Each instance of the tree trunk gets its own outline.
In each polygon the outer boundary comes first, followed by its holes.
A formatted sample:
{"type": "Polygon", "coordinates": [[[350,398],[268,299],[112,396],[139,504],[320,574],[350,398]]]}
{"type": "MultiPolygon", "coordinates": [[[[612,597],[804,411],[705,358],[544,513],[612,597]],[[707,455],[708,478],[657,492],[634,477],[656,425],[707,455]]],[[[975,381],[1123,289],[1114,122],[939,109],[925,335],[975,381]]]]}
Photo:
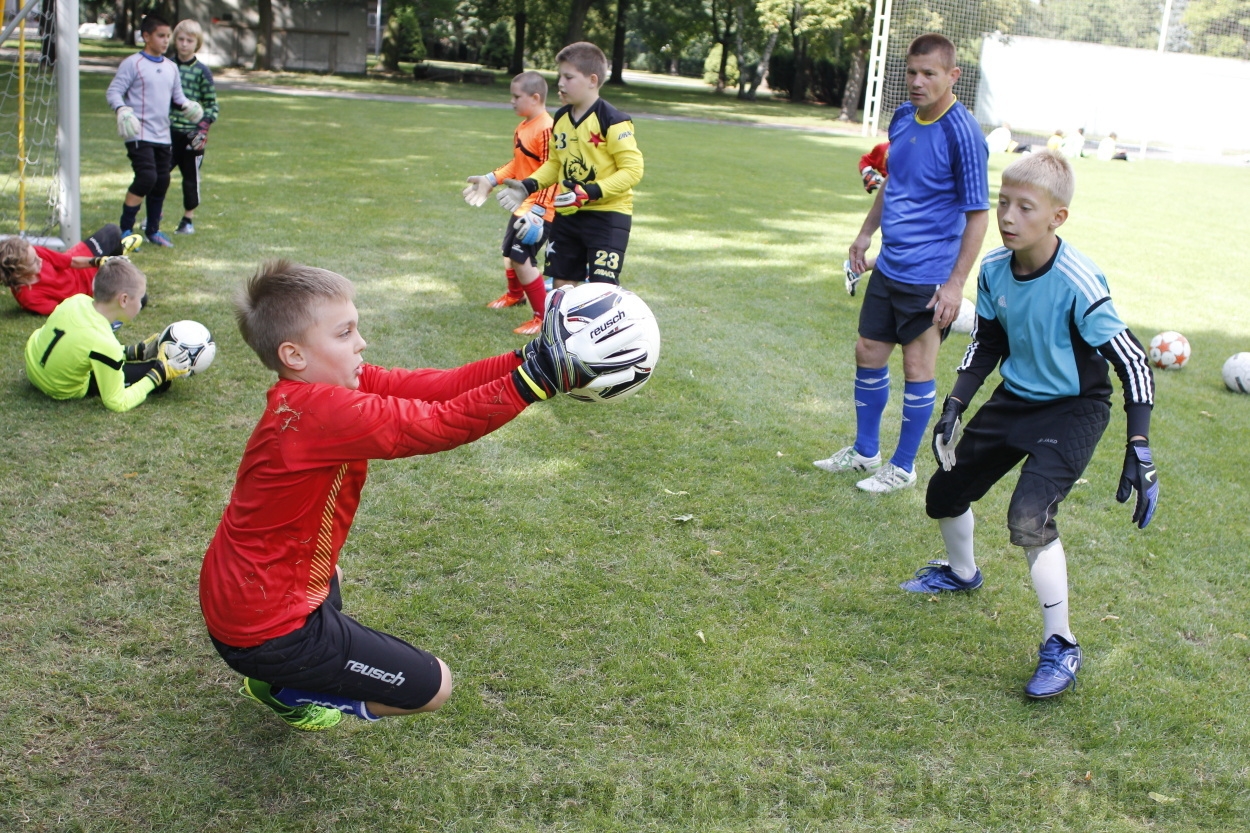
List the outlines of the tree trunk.
{"type": "Polygon", "coordinates": [[[744,98],[752,101],[756,100],[757,90],[767,78],[770,59],[780,32],[779,27],[770,35],[757,67],[750,88],[744,98]]]}
{"type": "Polygon", "coordinates": [[[723,29],[717,12],[715,3],[713,3],[712,14],[714,42],[721,46],[721,52],[717,78],[714,88],[715,92],[720,93],[724,91],[727,85],[727,64],[730,46],[729,41],[732,34],[733,20],[733,8],[726,8],[723,29]]]}
{"type": "Polygon", "coordinates": [[[623,71],[625,61],[626,19],[630,4],[630,0],[618,0],[617,16],[614,37],[611,64],[611,74],[608,83],[616,85],[624,85],[623,71]]]}
{"type": "Polygon", "coordinates": [[[738,99],[746,99],[746,87],[748,71],[745,60],[743,44],[744,14],[742,3],[736,3],[734,9],[734,13],[737,24],[737,30],[735,40],[735,51],[738,64],[739,78],[737,95],[738,99]]]}
{"type": "Polygon", "coordinates": [[[793,40],[794,52],[794,68],[790,86],[790,102],[795,103],[805,102],[807,82],[807,67],[806,38],[800,34],[795,36],[793,40]]]}
{"type": "Polygon", "coordinates": [[[514,16],[515,39],[513,53],[509,68],[509,72],[514,75],[524,71],[525,35],[527,19],[524,0],[517,0],[516,9],[514,16]]]}
{"type": "Polygon", "coordinates": [[[133,45],[134,19],[132,12],[134,0],[116,0],[114,15],[114,38],[127,46],[133,45]]]}
{"type": "Polygon", "coordinates": [[[573,0],[570,8],[568,25],[565,38],[564,45],[585,40],[585,20],[592,0],[573,0]]]}
{"type": "Polygon", "coordinates": [[[844,121],[852,121],[857,113],[859,100],[863,90],[863,83],[866,70],[866,59],[867,47],[861,45],[852,55],[847,81],[843,91],[841,107],[838,119],[844,121]]]}
{"type": "Polygon", "coordinates": [[[256,42],[256,52],[253,70],[272,70],[273,14],[272,0],[259,0],[257,5],[259,18],[256,42]]]}

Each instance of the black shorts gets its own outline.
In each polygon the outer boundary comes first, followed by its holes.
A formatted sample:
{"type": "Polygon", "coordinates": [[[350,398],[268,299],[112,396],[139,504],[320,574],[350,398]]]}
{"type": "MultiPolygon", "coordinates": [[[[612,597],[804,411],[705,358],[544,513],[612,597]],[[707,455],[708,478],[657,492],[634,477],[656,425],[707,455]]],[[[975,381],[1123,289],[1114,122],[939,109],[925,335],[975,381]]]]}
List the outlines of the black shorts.
{"type": "Polygon", "coordinates": [[[546,274],[554,280],[604,282],[619,285],[632,223],[632,216],[616,212],[582,210],[571,214],[558,216],[555,221],[546,255],[546,274]]]}
{"type": "Polygon", "coordinates": [[[519,232],[515,229],[516,217],[512,215],[506,228],[501,249],[502,256],[509,259],[515,263],[528,264],[538,267],[538,253],[544,248],[550,235],[551,222],[544,223],[542,236],[539,241],[532,244],[526,244],[521,242],[518,236],[519,232]]]}
{"type": "Polygon", "coordinates": [[[164,198],[168,188],[172,163],[172,150],[170,145],[164,145],[141,141],[129,141],[124,144],[134,172],[134,178],[128,192],[143,198],[151,196],[159,200],[164,198]]]}
{"type": "Polygon", "coordinates": [[[85,242],[95,257],[121,255],[123,251],[121,243],[122,238],[121,229],[115,224],[109,223],[93,233],[85,242]]]}
{"type": "MultiPolygon", "coordinates": [[[[875,341],[905,345],[910,343],[933,327],[933,309],[926,307],[942,284],[908,284],[891,279],[874,269],[869,276],[868,285],[861,308],[858,332],[861,337],[875,341]]],[[[949,331],[948,327],[942,331],[943,339],[949,331]]]]}
{"type": "Polygon", "coordinates": [[[308,691],[379,703],[401,709],[418,709],[430,702],[442,686],[442,670],[436,657],[393,636],[367,628],[341,612],[342,603],[338,580],[336,575],[331,581],[331,594],[309,617],[300,629],[250,648],[236,648],[212,639],[215,648],[230,667],[241,674],[281,687],[292,687],[308,691]]]}
{"type": "Polygon", "coordinates": [[[1009,506],[1008,521],[1012,544],[1025,547],[1045,546],[1059,536],[1054,519],[1060,504],[1083,473],[1110,420],[1110,403],[1094,399],[1071,397],[1044,403],[1030,402],[1008,392],[1001,385],[969,421],[955,452],[956,462],[950,472],[939,469],[929,481],[926,499],[927,514],[934,519],[958,517],[1023,459],[1025,460],[1009,506]]]}

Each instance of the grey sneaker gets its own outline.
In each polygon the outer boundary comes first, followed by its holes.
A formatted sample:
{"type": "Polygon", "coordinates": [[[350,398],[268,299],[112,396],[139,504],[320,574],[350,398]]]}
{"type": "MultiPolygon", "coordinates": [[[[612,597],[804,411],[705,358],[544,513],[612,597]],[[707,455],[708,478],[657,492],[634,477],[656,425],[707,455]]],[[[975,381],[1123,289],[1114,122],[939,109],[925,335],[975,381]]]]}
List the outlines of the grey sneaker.
{"type": "Polygon", "coordinates": [[[896,491],[913,486],[918,478],[914,472],[909,472],[891,463],[886,463],[878,469],[872,477],[860,481],[856,484],[859,489],[872,493],[886,493],[896,491]]]}
{"type": "Polygon", "coordinates": [[[840,450],[827,459],[814,461],[813,466],[828,472],[843,472],[847,471],[870,472],[879,469],[882,465],[879,453],[871,457],[866,457],[857,453],[853,445],[840,450]]]}

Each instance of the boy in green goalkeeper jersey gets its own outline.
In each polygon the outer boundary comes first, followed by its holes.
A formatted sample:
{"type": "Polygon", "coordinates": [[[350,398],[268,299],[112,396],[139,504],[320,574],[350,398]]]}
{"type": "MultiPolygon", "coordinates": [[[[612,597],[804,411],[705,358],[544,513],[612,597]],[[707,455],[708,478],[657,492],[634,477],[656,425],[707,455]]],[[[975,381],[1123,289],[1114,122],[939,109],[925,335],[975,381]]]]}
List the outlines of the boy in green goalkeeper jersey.
{"type": "Polygon", "coordinates": [[[64,400],[98,396],[109,410],[120,412],[128,411],[143,402],[150,393],[166,391],[171,380],[188,372],[169,364],[156,334],[130,347],[120,345],[113,331],[135,318],[146,303],[146,276],[125,257],[108,258],[96,274],[92,296],[77,294],[60,303],[42,326],[29,337],[25,350],[26,373],[32,383],[50,398],[64,400]]]}

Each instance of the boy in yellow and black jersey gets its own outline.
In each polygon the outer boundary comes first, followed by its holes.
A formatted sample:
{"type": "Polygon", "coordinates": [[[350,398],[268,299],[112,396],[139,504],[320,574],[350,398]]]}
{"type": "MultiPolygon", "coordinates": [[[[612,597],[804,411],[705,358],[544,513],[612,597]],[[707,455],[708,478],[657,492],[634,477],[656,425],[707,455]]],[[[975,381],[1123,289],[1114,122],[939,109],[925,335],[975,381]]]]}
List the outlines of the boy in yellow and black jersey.
{"type": "Polygon", "coordinates": [[[599,97],[599,88],[608,71],[607,59],[597,45],[581,42],[568,45],[558,54],[560,95],[564,105],[555,115],[547,161],[526,180],[507,180],[496,199],[511,212],[534,192],[560,182],[555,208],[560,217],[552,230],[546,256],[546,271],[557,288],[586,280],[619,284],[632,221],[634,187],[643,176],[643,157],[637,146],[632,119],[599,97]]]}

